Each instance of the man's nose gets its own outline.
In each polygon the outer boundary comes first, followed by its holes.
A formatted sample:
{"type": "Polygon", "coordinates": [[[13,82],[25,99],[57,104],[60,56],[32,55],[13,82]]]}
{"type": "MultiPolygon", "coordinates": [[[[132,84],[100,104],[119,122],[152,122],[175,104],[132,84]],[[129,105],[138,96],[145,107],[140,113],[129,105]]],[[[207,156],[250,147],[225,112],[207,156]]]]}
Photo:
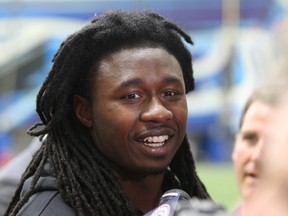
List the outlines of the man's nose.
{"type": "Polygon", "coordinates": [[[143,110],[140,117],[142,121],[143,121],[164,122],[172,119],[173,117],[173,113],[166,107],[163,104],[158,98],[152,98],[147,104],[143,110]]]}

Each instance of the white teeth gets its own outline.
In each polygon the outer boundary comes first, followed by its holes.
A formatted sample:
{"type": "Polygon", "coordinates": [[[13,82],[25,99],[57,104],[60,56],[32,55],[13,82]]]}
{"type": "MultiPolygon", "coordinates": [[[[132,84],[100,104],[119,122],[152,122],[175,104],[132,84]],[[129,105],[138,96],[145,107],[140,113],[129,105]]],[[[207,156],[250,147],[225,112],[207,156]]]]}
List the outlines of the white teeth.
{"type": "Polygon", "coordinates": [[[169,136],[167,135],[163,135],[161,136],[155,136],[151,137],[150,135],[150,137],[146,137],[143,141],[145,142],[149,141],[147,142],[153,143],[151,142],[156,143],[162,143],[166,141],[166,139],[167,141],[169,136]]]}

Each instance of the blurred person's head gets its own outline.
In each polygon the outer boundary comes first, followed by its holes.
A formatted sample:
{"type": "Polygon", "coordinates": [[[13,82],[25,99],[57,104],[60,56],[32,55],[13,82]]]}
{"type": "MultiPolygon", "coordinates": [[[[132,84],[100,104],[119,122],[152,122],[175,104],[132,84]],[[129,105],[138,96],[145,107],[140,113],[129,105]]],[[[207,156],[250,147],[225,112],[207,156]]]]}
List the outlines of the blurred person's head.
{"type": "MultiPolygon", "coordinates": [[[[267,103],[272,109],[269,115],[270,117],[266,119],[266,124],[263,136],[263,141],[259,148],[260,153],[257,161],[258,167],[258,179],[257,184],[254,185],[252,194],[246,199],[241,208],[241,216],[253,216],[257,215],[266,216],[274,215],[281,216],[286,216],[288,212],[288,159],[287,155],[288,149],[288,78],[288,51],[287,28],[281,28],[286,31],[281,33],[281,39],[274,40],[278,48],[274,64],[273,71],[267,76],[267,80],[270,84],[265,86],[270,96],[270,103],[267,103]],[[271,82],[274,87],[269,89],[271,82]]],[[[246,105],[246,110],[248,109],[246,105]]]]}
{"type": "Polygon", "coordinates": [[[239,131],[236,136],[234,148],[232,155],[238,185],[242,198],[245,199],[248,197],[257,185],[260,177],[259,172],[259,161],[262,156],[261,152],[263,145],[265,141],[265,133],[267,125],[270,119],[274,114],[274,106],[276,102],[275,97],[278,93],[279,89],[276,85],[265,85],[255,89],[248,99],[244,107],[240,120],[239,131]]]}
{"type": "Polygon", "coordinates": [[[246,199],[241,208],[239,216],[253,216],[257,215],[266,216],[274,215],[281,216],[286,216],[288,211],[288,159],[287,155],[288,149],[288,126],[287,128],[288,120],[288,88],[282,85],[282,91],[278,96],[278,103],[273,108],[273,116],[268,120],[264,138],[264,142],[259,163],[259,176],[261,176],[261,181],[254,187],[253,194],[246,199]]]}

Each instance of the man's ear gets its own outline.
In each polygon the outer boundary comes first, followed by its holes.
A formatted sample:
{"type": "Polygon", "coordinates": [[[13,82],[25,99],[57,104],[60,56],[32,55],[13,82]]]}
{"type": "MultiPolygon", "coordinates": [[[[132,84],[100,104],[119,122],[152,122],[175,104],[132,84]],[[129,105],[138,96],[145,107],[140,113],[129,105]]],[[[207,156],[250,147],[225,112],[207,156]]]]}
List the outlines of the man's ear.
{"type": "Polygon", "coordinates": [[[91,107],[87,99],[83,97],[78,95],[74,95],[73,97],[74,109],[75,114],[78,120],[85,126],[89,128],[92,127],[92,112],[91,107]]]}

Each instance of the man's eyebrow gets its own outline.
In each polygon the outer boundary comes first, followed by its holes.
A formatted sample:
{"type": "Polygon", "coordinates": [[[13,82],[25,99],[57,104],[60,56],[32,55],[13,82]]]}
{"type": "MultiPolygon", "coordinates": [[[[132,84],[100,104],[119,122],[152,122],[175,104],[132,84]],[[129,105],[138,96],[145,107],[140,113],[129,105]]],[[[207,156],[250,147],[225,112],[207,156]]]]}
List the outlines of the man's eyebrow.
{"type": "Polygon", "coordinates": [[[168,76],[164,78],[164,82],[171,83],[181,83],[181,80],[177,77],[172,76],[168,76]]]}
{"type": "MultiPolygon", "coordinates": [[[[142,79],[138,78],[133,78],[135,79],[130,79],[121,83],[117,88],[118,89],[126,88],[126,87],[138,85],[138,84],[142,84],[145,82],[142,79]]],[[[177,77],[172,76],[168,76],[164,78],[163,81],[167,83],[177,83],[181,84],[181,80],[177,77]]]]}
{"type": "Polygon", "coordinates": [[[117,88],[118,89],[125,88],[127,87],[136,85],[144,83],[142,79],[138,78],[133,78],[135,79],[130,79],[121,83],[117,88]]]}

